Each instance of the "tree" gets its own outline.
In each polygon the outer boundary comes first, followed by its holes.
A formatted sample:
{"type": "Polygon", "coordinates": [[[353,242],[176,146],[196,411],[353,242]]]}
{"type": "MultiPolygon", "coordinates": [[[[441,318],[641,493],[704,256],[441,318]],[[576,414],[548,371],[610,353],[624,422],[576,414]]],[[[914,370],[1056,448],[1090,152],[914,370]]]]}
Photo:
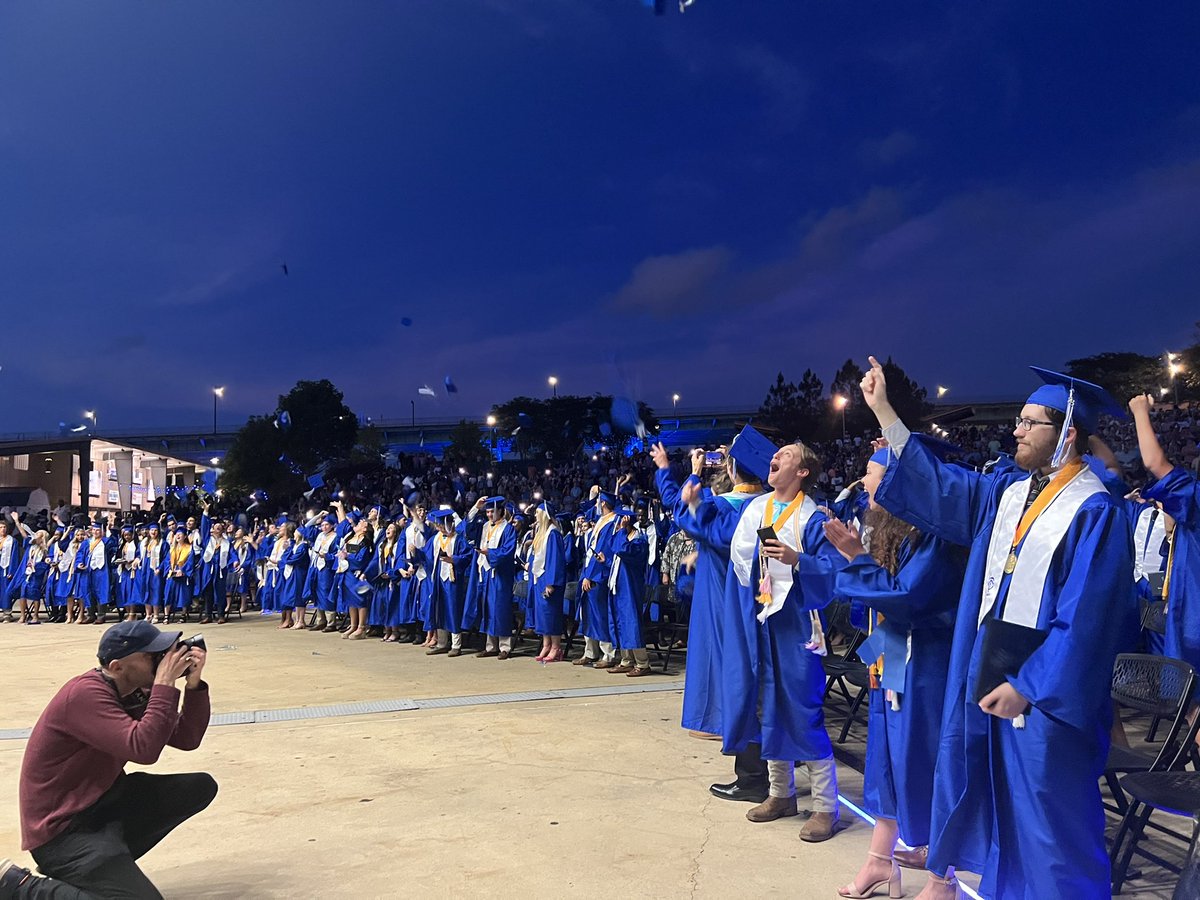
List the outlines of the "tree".
{"type": "Polygon", "coordinates": [[[358,429],[357,417],[344,402],[342,393],[327,378],[319,381],[299,381],[288,394],[279,398],[278,410],[289,414],[291,425],[282,429],[287,455],[305,470],[311,470],[322,462],[346,458],[354,446],[358,429]]]}
{"type": "Polygon", "coordinates": [[[484,471],[492,460],[490,449],[484,444],[484,432],[479,426],[465,420],[461,420],[451,433],[449,442],[444,451],[443,459],[450,466],[462,467],[475,472],[484,471]]]}
{"type": "Polygon", "coordinates": [[[318,381],[299,381],[287,395],[280,396],[277,412],[266,416],[252,416],[238,432],[226,456],[222,486],[247,491],[261,489],[280,499],[290,498],[304,489],[304,475],[311,473],[324,463],[331,463],[347,459],[354,447],[358,430],[357,417],[343,402],[343,395],[326,379],[318,381]]]}
{"type": "MultiPolygon", "coordinates": [[[[865,372],[851,359],[847,359],[834,376],[830,386],[831,399],[837,397],[845,397],[845,406],[844,410],[846,430],[849,434],[859,434],[874,428],[875,420],[873,415],[862,399],[860,384],[865,372]]],[[[841,414],[839,410],[836,425],[836,435],[841,436],[841,414]]]]}
{"type": "Polygon", "coordinates": [[[269,416],[252,416],[236,434],[224,460],[224,470],[220,479],[220,486],[246,492],[262,489],[272,496],[285,496],[298,490],[299,480],[280,459],[284,452],[282,432],[275,426],[274,418],[269,416]]]}
{"type": "Polygon", "coordinates": [[[889,356],[883,365],[884,375],[886,380],[888,399],[901,420],[914,425],[932,413],[932,406],[928,403],[926,389],[910,379],[901,367],[889,356]]]}
{"type": "Polygon", "coordinates": [[[805,370],[799,385],[786,381],[782,373],[778,374],[775,383],[769,388],[766,398],[755,415],[754,420],[756,424],[777,433],[778,439],[786,441],[798,438],[811,440],[825,413],[825,403],[823,399],[823,383],[810,368],[805,370]]]}
{"type": "Polygon", "coordinates": [[[1160,357],[1155,357],[1129,352],[1104,352],[1093,356],[1068,360],[1066,374],[1097,384],[1105,388],[1122,404],[1135,394],[1151,391],[1157,395],[1156,388],[1166,383],[1168,375],[1165,361],[1160,357]]]}

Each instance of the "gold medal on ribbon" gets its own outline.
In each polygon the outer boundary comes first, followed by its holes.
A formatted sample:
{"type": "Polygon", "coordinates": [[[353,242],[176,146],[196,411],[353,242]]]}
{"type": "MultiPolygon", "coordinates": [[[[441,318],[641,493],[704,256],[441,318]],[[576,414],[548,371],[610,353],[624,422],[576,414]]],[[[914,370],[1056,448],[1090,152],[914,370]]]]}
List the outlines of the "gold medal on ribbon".
{"type": "Polygon", "coordinates": [[[1004,573],[1010,575],[1014,572],[1017,562],[1017,554],[1014,552],[1007,557],[1004,569],[1004,573]]]}

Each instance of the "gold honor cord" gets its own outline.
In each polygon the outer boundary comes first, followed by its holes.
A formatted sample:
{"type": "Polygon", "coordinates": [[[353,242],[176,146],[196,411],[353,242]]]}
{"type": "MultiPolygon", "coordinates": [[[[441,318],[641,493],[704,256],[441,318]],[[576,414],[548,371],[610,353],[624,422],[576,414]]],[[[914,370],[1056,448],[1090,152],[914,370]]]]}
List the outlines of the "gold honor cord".
{"type": "Polygon", "coordinates": [[[1005,575],[1012,575],[1017,563],[1017,550],[1025,536],[1034,523],[1058,495],[1079,473],[1084,467],[1083,460],[1076,460],[1069,463],[1057,472],[1050,483],[1035,499],[1033,503],[1025,512],[1017,526],[1004,569],[1005,575]]]}

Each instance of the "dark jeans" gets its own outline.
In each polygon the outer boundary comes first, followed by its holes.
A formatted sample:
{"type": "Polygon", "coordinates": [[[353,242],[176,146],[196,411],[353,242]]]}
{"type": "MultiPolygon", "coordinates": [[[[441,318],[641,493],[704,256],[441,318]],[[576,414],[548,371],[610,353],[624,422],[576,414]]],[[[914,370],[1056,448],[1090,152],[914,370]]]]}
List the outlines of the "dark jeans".
{"type": "Polygon", "coordinates": [[[749,790],[760,789],[766,791],[768,787],[768,779],[767,764],[760,758],[761,746],[755,742],[747,745],[746,749],[735,755],[735,769],[736,782],[740,788],[749,790]]]}
{"type": "Polygon", "coordinates": [[[226,575],[215,576],[213,580],[204,590],[201,595],[202,603],[202,616],[209,619],[224,618],[227,612],[227,596],[226,575]]]}
{"type": "Polygon", "coordinates": [[[135,862],[181,823],[207,807],[216,795],[217,783],[206,773],[165,775],[125,774],[92,806],[78,815],[68,830],[31,852],[45,878],[31,878],[19,887],[15,896],[37,900],[107,900],[111,898],[158,900],[161,895],[135,862]]]}

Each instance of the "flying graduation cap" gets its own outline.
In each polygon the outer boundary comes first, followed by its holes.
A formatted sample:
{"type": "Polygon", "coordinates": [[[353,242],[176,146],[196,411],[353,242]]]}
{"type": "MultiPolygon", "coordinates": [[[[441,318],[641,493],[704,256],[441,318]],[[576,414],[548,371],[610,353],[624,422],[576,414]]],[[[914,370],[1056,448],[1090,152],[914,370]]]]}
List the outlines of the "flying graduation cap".
{"type": "Polygon", "coordinates": [[[432,398],[436,398],[436,393],[433,388],[428,385],[424,385],[418,389],[418,395],[427,396],[432,398]]]}
{"type": "Polygon", "coordinates": [[[458,389],[449,375],[444,377],[444,386],[447,394],[453,394],[458,392],[458,389]]]}

